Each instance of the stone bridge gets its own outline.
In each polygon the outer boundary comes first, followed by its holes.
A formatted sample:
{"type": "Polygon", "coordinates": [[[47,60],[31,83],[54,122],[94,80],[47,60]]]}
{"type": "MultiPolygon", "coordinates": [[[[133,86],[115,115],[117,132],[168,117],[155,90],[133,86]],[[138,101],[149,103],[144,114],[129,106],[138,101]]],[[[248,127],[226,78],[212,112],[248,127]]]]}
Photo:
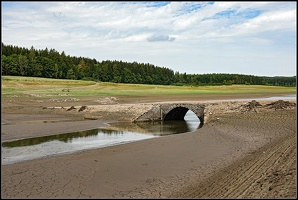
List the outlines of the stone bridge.
{"type": "Polygon", "coordinates": [[[134,122],[145,121],[156,121],[177,120],[184,120],[184,117],[189,110],[190,110],[196,114],[200,121],[200,124],[203,125],[204,121],[204,113],[205,105],[203,104],[179,103],[163,103],[159,104],[156,104],[149,110],[144,113],[133,120],[134,122]]]}

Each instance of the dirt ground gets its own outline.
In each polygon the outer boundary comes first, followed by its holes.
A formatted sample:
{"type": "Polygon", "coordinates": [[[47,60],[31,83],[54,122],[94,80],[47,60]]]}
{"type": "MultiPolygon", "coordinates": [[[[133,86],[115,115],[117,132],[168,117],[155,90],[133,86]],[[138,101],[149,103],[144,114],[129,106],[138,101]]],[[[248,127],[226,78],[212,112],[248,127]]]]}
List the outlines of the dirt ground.
{"type": "Polygon", "coordinates": [[[201,96],[116,97],[107,97],[78,99],[74,98],[62,99],[16,98],[2,99],[1,134],[2,141],[6,141],[96,128],[105,125],[109,122],[124,120],[130,120],[141,112],[144,107],[149,107],[156,102],[185,101],[193,102],[198,101],[207,103],[208,122],[201,128],[193,132],[149,139],[131,143],[98,149],[79,152],[67,155],[54,156],[8,165],[1,165],[1,198],[153,198],[293,198],[297,198],[297,185],[296,172],[297,150],[296,101],[226,101],[235,98],[256,98],[260,96],[230,96],[201,96]],[[56,123],[33,123],[37,121],[56,121],[56,123]],[[83,105],[89,108],[82,112],[77,112],[83,105]],[[68,111],[73,105],[76,109],[68,111]]]}

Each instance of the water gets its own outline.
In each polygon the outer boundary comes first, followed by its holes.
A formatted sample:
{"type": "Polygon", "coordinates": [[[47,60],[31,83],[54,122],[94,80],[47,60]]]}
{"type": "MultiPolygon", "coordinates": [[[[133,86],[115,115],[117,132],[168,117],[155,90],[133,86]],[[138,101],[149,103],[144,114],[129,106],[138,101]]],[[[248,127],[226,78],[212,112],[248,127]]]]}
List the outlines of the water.
{"type": "MultiPolygon", "coordinates": [[[[268,97],[264,98],[266,97],[252,98],[240,98],[230,99],[220,100],[220,101],[224,101],[239,100],[243,101],[246,100],[277,100],[275,101],[280,100],[296,100],[296,94],[291,94],[293,95],[277,96],[268,97]]],[[[213,100],[210,102],[214,101],[218,101],[219,100],[213,100]]]]}
{"type": "Polygon", "coordinates": [[[108,127],[83,131],[78,132],[61,134],[41,137],[24,139],[15,141],[2,143],[2,165],[6,165],[54,155],[58,155],[67,154],[79,151],[98,148],[101,148],[109,146],[116,145],[157,137],[165,136],[171,134],[175,134],[189,132],[196,130],[200,127],[200,122],[196,115],[190,110],[185,117],[185,121],[173,121],[144,123],[112,123],[108,127]]]}
{"type": "Polygon", "coordinates": [[[256,99],[269,100],[296,100],[296,94],[292,94],[294,95],[281,96],[283,97],[277,96],[265,98],[258,98],[256,99]]]}

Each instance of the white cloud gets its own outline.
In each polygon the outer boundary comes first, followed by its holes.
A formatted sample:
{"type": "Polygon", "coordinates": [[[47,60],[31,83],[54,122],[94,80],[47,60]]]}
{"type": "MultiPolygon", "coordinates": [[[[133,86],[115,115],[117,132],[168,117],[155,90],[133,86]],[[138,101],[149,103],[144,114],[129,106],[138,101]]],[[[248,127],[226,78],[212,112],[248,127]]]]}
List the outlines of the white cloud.
{"type": "Polygon", "coordinates": [[[76,56],[84,56],[94,58],[98,60],[115,59],[150,63],[167,67],[177,71],[191,73],[217,73],[221,72],[238,73],[245,72],[249,74],[274,75],[295,75],[296,71],[296,50],[296,2],[167,2],[33,2],[2,2],[2,42],[30,48],[32,45],[37,48],[54,48],[59,51],[64,51],[68,54],[76,56]],[[250,63],[250,69],[256,68],[260,70],[250,71],[239,66],[244,66],[243,62],[250,63]],[[277,55],[283,55],[283,59],[278,60],[277,55]],[[283,65],[284,72],[280,70],[280,65],[283,65]]]}
{"type": "Polygon", "coordinates": [[[166,35],[153,35],[149,37],[146,39],[150,42],[167,41],[174,41],[175,39],[175,37],[171,37],[166,35]]]}

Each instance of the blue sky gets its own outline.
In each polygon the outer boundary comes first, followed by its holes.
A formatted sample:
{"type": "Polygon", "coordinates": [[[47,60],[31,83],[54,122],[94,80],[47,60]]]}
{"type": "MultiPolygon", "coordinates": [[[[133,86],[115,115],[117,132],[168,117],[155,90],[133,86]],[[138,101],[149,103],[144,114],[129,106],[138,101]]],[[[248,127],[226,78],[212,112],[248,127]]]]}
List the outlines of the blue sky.
{"type": "Polygon", "coordinates": [[[297,3],[293,1],[255,2],[236,1],[224,2],[198,2],[194,1],[186,2],[182,1],[170,2],[142,1],[138,2],[116,1],[95,2],[61,1],[20,2],[2,1],[2,43],[29,48],[33,46],[38,49],[52,48],[60,52],[64,51],[67,55],[94,58],[99,61],[106,60],[120,60],[128,62],[150,63],[157,66],[169,68],[182,73],[194,74],[217,73],[233,73],[266,76],[295,76],[297,63],[296,54],[297,41],[296,13],[297,3]]]}

